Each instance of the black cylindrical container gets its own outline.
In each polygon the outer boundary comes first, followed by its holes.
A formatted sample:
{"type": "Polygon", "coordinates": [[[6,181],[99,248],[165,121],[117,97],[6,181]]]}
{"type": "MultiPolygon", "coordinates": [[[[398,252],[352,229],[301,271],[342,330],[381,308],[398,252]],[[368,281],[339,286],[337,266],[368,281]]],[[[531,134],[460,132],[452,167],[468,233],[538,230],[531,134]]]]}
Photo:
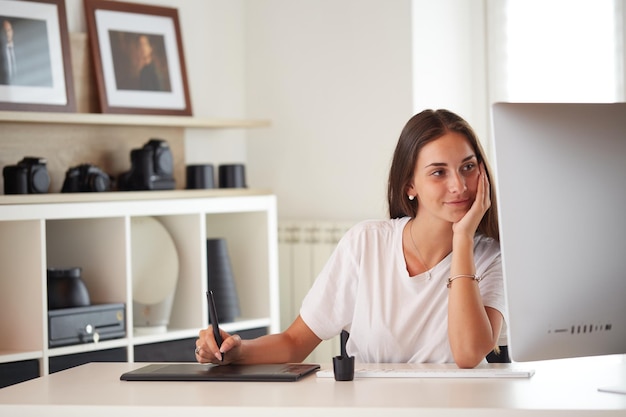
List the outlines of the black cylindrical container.
{"type": "Polygon", "coordinates": [[[207,259],[208,281],[208,289],[213,291],[214,295],[217,313],[220,322],[233,322],[240,314],[240,307],[231,264],[228,252],[226,239],[221,238],[207,239],[207,259]]]}
{"type": "Polygon", "coordinates": [[[218,167],[219,187],[222,188],[246,188],[245,170],[245,166],[242,164],[223,164],[218,167]]]}
{"type": "Polygon", "coordinates": [[[186,166],[186,189],[211,189],[215,187],[214,180],[214,168],[212,164],[194,164],[186,166]]]}

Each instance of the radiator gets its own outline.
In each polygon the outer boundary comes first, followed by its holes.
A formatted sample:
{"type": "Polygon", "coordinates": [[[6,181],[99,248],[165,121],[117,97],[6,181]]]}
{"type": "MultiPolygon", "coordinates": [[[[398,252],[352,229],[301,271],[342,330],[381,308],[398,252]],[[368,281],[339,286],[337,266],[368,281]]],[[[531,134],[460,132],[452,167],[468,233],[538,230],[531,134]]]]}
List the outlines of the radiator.
{"type": "MultiPolygon", "coordinates": [[[[278,222],[280,297],[281,303],[280,318],[282,330],[286,329],[298,315],[301,303],[313,282],[325,264],[340,238],[356,222],[310,221],[292,221],[282,220],[278,222]]],[[[314,352],[306,359],[310,362],[321,363],[332,363],[332,357],[339,354],[339,337],[321,343],[314,352]]]]}

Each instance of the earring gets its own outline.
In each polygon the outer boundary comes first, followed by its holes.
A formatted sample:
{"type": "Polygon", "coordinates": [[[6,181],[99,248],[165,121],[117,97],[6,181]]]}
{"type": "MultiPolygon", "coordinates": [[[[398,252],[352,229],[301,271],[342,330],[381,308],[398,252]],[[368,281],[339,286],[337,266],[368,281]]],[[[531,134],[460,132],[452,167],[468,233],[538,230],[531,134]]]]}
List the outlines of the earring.
{"type": "Polygon", "coordinates": [[[409,200],[413,201],[415,198],[415,196],[413,195],[409,195],[408,198],[409,200]]]}

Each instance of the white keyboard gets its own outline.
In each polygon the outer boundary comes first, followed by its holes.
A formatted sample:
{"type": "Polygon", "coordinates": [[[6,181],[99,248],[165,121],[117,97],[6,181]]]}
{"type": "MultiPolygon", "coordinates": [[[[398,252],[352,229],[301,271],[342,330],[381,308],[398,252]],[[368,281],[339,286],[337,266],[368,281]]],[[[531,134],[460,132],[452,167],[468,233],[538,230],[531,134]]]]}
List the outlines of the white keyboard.
{"type": "MultiPolygon", "coordinates": [[[[513,366],[501,367],[481,367],[470,369],[461,369],[454,366],[429,364],[413,365],[388,366],[382,365],[370,365],[355,369],[355,379],[358,378],[529,378],[534,374],[534,370],[526,368],[521,368],[513,366]]],[[[324,369],[317,372],[317,377],[324,378],[334,378],[334,373],[332,369],[324,369]]]]}

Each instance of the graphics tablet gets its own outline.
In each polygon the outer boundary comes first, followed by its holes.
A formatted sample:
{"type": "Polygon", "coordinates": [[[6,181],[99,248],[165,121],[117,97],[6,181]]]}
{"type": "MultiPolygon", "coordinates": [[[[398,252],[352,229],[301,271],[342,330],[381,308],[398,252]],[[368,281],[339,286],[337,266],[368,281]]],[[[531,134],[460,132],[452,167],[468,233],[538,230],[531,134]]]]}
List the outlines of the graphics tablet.
{"type": "Polygon", "coordinates": [[[167,363],[165,364],[151,364],[122,374],[119,379],[129,381],[250,381],[273,382],[287,382],[296,381],[320,369],[319,364],[307,364],[301,363],[279,364],[237,365],[220,365],[189,363],[167,363]]]}

